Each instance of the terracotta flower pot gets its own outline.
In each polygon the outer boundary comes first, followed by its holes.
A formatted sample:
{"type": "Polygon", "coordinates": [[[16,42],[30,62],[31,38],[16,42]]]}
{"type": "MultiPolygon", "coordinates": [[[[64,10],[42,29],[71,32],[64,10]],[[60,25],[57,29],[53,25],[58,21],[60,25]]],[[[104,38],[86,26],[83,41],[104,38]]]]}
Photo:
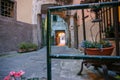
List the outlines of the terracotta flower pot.
{"type": "Polygon", "coordinates": [[[86,48],[85,51],[87,55],[101,55],[108,56],[112,54],[114,47],[113,45],[112,47],[102,48],[104,49],[92,48],[86,48]]]}
{"type": "Polygon", "coordinates": [[[25,49],[19,49],[18,52],[21,53],[28,51],[25,49]]]}

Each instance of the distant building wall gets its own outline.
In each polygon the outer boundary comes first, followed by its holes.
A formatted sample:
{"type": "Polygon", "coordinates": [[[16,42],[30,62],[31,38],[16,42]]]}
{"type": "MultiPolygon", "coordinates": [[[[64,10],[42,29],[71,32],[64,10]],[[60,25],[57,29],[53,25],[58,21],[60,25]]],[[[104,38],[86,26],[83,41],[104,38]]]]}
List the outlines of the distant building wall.
{"type": "Polygon", "coordinates": [[[41,28],[41,16],[37,16],[40,15],[41,15],[41,5],[44,4],[55,3],[55,0],[15,0],[16,2],[16,15],[15,19],[8,18],[6,17],[0,16],[0,52],[13,51],[18,49],[18,44],[22,42],[32,42],[36,44],[41,48],[42,41],[41,32],[42,31],[41,28]]]}
{"type": "Polygon", "coordinates": [[[40,47],[41,44],[41,25],[40,20],[41,22],[40,18],[41,19],[38,15],[40,13],[41,9],[41,5],[36,4],[39,2],[37,1],[42,1],[43,4],[44,0],[16,0],[17,4],[17,21],[21,21],[22,22],[34,25],[33,27],[33,31],[31,32],[33,32],[32,37],[33,35],[33,43],[37,44],[40,48],[41,46],[40,47]]]}
{"type": "Polygon", "coordinates": [[[16,15],[17,13],[17,20],[23,22],[33,24],[37,24],[37,14],[41,14],[41,5],[44,4],[51,4],[56,3],[55,0],[16,0],[17,6],[16,10],[17,9],[16,15]]]}
{"type": "Polygon", "coordinates": [[[33,40],[33,27],[34,25],[29,24],[16,21],[13,19],[8,18],[4,17],[0,17],[0,52],[14,51],[18,49],[18,44],[22,42],[32,42],[33,40]]]}
{"type": "Polygon", "coordinates": [[[55,0],[33,0],[32,5],[33,6],[32,9],[32,24],[37,24],[37,14],[41,14],[41,8],[43,4],[55,4],[56,3],[55,0]]]}
{"type": "MultiPolygon", "coordinates": [[[[90,13],[90,9],[84,9],[84,17],[82,16],[82,10],[77,10],[77,26],[78,26],[78,39],[79,39],[79,43],[81,43],[81,41],[83,41],[85,39],[83,38],[83,34],[84,32],[83,32],[83,21],[82,21],[83,18],[85,19],[86,38],[87,40],[92,40],[91,36],[90,27],[94,24],[94,27],[92,28],[93,37],[95,39],[96,35],[99,32],[99,23],[95,23],[96,24],[92,23],[91,15],[94,18],[95,17],[95,14],[94,13],[90,13]],[[86,17],[87,15],[88,17],[86,17]],[[85,17],[86,17],[86,18],[85,17]]],[[[77,3],[78,2],[79,5],[81,0],[77,1],[75,0],[76,2],[73,3],[77,3]]],[[[97,36],[97,40],[99,40],[99,35],[97,36]]]]}
{"type": "MultiPolygon", "coordinates": [[[[63,19],[59,16],[57,14],[57,19],[55,23],[53,20],[53,15],[52,18],[52,23],[51,21],[52,25],[51,23],[52,27],[52,30],[51,35],[54,36],[54,41],[56,38],[56,31],[65,31],[65,34],[66,44],[68,40],[68,24],[63,20],[65,19],[63,19]]],[[[56,42],[55,40],[54,45],[56,42]]]]}
{"type": "Polygon", "coordinates": [[[16,0],[17,2],[17,20],[20,21],[27,23],[32,23],[32,6],[33,8],[32,4],[33,0],[16,0]]]}

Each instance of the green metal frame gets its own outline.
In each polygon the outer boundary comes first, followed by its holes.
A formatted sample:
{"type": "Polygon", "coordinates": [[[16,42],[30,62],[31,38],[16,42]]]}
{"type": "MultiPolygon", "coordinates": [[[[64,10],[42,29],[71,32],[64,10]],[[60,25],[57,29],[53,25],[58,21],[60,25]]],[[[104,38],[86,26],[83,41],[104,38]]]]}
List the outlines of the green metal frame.
{"type": "Polygon", "coordinates": [[[118,7],[120,4],[120,2],[116,1],[112,1],[114,2],[103,2],[99,3],[85,4],[70,5],[63,6],[49,7],[47,11],[47,80],[52,80],[52,79],[51,75],[52,77],[51,67],[52,59],[87,59],[91,60],[89,59],[94,60],[105,60],[110,61],[108,60],[113,60],[117,61],[120,60],[120,56],[90,56],[86,55],[72,54],[73,55],[67,54],[51,54],[51,13],[55,11],[59,11],[72,10],[85,9],[93,7],[101,7],[99,8],[105,7],[109,7],[107,6],[112,7],[118,7]]]}

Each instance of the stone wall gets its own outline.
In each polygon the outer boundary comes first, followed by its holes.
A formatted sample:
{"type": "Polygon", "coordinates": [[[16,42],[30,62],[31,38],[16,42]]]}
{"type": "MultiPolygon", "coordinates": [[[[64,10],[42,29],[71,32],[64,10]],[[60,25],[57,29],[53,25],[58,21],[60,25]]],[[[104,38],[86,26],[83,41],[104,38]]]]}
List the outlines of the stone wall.
{"type": "Polygon", "coordinates": [[[32,42],[33,41],[32,37],[33,39],[33,34],[32,36],[33,30],[33,25],[32,24],[22,23],[24,22],[19,22],[14,19],[7,18],[3,17],[0,16],[0,52],[14,51],[18,49],[18,44],[22,42],[32,42]]]}
{"type": "Polygon", "coordinates": [[[32,13],[33,9],[32,11],[33,6],[32,2],[34,1],[32,0],[16,0],[17,5],[16,6],[16,15],[17,21],[22,21],[23,22],[32,24],[32,17],[33,11],[32,13]]]}

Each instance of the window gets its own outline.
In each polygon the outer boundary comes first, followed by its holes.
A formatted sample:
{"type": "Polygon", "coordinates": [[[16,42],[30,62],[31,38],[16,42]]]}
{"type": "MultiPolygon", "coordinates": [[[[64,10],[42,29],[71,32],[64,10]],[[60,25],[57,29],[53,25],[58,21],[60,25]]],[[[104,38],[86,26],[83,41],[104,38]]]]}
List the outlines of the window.
{"type": "Polygon", "coordinates": [[[57,16],[55,15],[53,15],[53,21],[56,22],[57,20],[57,16]]]}
{"type": "Polygon", "coordinates": [[[15,9],[14,11],[14,1],[8,0],[0,0],[0,15],[2,16],[14,18],[15,14],[14,13],[15,9]]]}

